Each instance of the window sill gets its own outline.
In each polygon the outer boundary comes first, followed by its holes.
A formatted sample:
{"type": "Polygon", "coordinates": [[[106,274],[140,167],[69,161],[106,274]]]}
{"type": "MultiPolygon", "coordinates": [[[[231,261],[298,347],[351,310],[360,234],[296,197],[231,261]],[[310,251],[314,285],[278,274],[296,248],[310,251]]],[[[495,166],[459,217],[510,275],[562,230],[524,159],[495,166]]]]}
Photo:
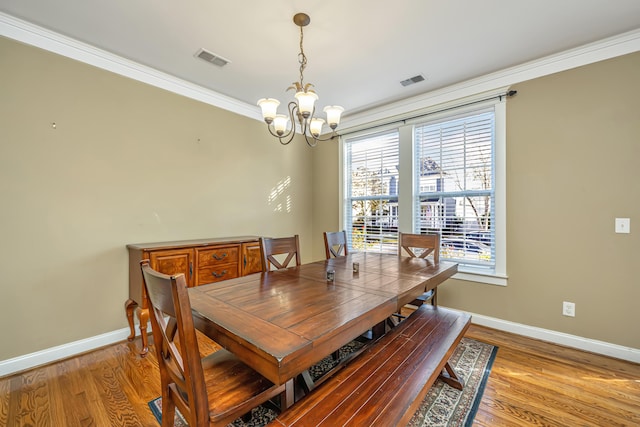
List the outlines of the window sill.
{"type": "Polygon", "coordinates": [[[493,273],[489,273],[477,271],[467,268],[461,270],[451,278],[462,280],[482,283],[500,286],[507,286],[508,278],[506,275],[504,275],[493,273]]]}

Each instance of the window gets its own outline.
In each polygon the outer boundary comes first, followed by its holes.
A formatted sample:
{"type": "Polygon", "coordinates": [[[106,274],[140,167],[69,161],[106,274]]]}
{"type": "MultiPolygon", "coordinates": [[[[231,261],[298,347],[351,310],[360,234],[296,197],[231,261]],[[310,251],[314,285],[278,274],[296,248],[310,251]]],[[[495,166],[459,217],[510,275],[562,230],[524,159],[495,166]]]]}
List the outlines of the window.
{"type": "Polygon", "coordinates": [[[399,158],[399,138],[397,130],[345,141],[345,171],[346,181],[345,220],[351,247],[358,251],[371,251],[391,253],[397,253],[398,212],[399,158]]]}
{"type": "Polygon", "coordinates": [[[457,278],[506,286],[506,188],[505,181],[506,159],[506,104],[502,95],[477,101],[473,99],[464,106],[448,105],[432,108],[422,115],[397,121],[400,125],[389,124],[384,132],[366,135],[364,130],[350,138],[342,138],[344,167],[342,177],[342,190],[343,226],[347,231],[350,247],[357,251],[397,252],[397,232],[401,231],[418,233],[435,232],[441,235],[441,259],[457,262],[460,266],[457,278]]]}
{"type": "Polygon", "coordinates": [[[420,233],[435,232],[441,235],[441,258],[451,260],[466,266],[491,271],[495,268],[494,193],[494,111],[490,110],[415,126],[414,131],[415,154],[414,179],[417,185],[416,194],[416,228],[420,233]]]}

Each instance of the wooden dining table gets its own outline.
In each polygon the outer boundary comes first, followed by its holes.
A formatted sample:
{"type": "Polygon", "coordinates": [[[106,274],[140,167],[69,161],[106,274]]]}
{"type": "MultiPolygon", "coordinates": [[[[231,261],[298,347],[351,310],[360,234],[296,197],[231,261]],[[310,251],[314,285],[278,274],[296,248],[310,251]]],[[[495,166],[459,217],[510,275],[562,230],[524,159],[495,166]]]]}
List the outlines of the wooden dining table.
{"type": "Polygon", "coordinates": [[[196,328],[225,348],[235,354],[248,365],[276,384],[291,384],[291,380],[325,357],[385,320],[424,292],[433,289],[457,272],[457,264],[448,262],[434,264],[432,260],[377,253],[355,253],[345,256],[311,263],[286,269],[261,273],[216,283],[190,288],[189,293],[196,328]],[[334,281],[327,280],[328,270],[334,270],[334,281]],[[354,272],[353,263],[359,263],[359,272],[354,272]]]}

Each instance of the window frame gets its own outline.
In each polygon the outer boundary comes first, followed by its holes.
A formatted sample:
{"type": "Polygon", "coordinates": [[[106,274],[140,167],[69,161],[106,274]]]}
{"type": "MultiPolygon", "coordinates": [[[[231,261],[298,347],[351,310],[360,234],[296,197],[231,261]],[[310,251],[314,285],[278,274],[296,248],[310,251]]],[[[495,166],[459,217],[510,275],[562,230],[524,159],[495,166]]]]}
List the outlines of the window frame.
{"type": "MultiPolygon", "coordinates": [[[[430,122],[466,114],[483,109],[492,108],[494,112],[494,190],[495,234],[494,238],[495,250],[495,266],[493,270],[477,269],[467,266],[460,266],[459,271],[453,278],[464,280],[503,286],[507,286],[506,209],[506,97],[498,97],[464,106],[448,105],[438,111],[436,107],[430,107],[432,111],[425,110],[430,122]]],[[[404,232],[416,232],[418,225],[414,215],[418,198],[414,171],[414,150],[413,132],[414,126],[427,122],[424,116],[416,116],[406,119],[399,124],[390,124],[352,133],[347,137],[341,135],[339,143],[340,180],[339,193],[340,228],[345,230],[348,223],[345,207],[347,200],[346,159],[345,150],[346,141],[395,129],[399,131],[400,156],[398,198],[399,213],[398,222],[398,230],[404,232]]],[[[459,100],[456,105],[463,105],[465,100],[459,100]]]]}

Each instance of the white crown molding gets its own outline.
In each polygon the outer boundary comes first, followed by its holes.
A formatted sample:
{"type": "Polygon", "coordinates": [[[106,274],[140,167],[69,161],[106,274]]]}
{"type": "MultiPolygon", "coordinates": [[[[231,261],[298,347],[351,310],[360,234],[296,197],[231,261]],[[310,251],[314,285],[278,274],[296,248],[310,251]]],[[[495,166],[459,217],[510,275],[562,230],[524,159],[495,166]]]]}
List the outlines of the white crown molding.
{"type": "Polygon", "coordinates": [[[262,121],[261,113],[257,107],[240,101],[140,64],[87,44],[0,12],[0,35],[94,66],[171,92],[196,100],[251,118],[262,121]]]}

